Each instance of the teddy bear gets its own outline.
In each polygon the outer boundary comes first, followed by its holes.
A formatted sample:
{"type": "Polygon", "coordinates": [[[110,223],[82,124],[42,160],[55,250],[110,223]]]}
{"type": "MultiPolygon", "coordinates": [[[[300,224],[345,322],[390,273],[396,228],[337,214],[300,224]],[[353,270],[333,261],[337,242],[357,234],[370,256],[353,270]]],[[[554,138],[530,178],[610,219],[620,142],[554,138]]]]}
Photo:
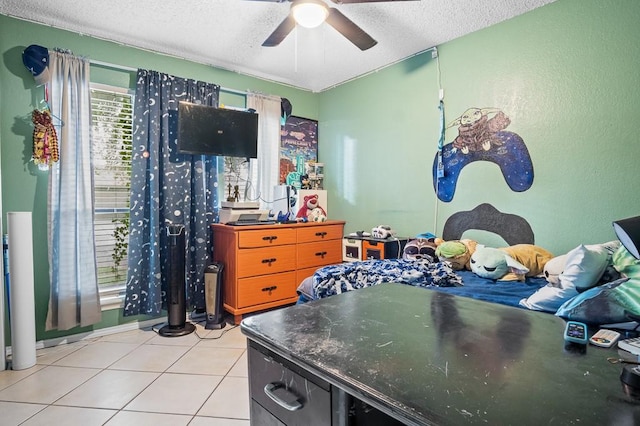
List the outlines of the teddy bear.
{"type": "Polygon", "coordinates": [[[296,215],[296,218],[301,219],[306,219],[310,221],[322,222],[326,220],[327,217],[326,212],[319,204],[319,198],[318,194],[312,194],[304,196],[303,202],[296,215]]]}

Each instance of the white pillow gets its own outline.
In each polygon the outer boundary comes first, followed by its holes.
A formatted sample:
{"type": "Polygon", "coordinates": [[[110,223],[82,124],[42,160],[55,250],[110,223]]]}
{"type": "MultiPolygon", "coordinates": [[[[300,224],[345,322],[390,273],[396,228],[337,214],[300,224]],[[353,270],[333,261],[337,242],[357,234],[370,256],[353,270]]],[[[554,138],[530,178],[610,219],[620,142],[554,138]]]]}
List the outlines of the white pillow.
{"type": "Polygon", "coordinates": [[[561,288],[568,289],[574,289],[580,292],[592,287],[596,285],[611,261],[611,253],[605,245],[581,245],[567,253],[565,265],[563,272],[558,277],[561,288]]]}
{"type": "Polygon", "coordinates": [[[542,287],[526,299],[522,299],[519,304],[524,307],[532,310],[536,310],[546,312],[555,313],[562,304],[568,300],[579,294],[574,288],[560,288],[549,284],[543,287],[542,287]]]}

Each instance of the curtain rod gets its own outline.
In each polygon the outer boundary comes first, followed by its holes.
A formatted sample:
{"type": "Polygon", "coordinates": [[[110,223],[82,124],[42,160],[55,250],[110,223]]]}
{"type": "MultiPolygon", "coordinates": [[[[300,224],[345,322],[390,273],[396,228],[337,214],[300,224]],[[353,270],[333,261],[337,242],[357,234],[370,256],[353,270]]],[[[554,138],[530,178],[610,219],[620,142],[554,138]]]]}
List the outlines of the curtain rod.
{"type": "MultiPolygon", "coordinates": [[[[89,60],[90,64],[123,71],[130,72],[137,72],[137,68],[129,67],[112,63],[102,61],[94,60],[89,60]]],[[[238,94],[236,95],[246,96],[248,92],[228,88],[220,86],[220,91],[232,94],[238,94]]]]}

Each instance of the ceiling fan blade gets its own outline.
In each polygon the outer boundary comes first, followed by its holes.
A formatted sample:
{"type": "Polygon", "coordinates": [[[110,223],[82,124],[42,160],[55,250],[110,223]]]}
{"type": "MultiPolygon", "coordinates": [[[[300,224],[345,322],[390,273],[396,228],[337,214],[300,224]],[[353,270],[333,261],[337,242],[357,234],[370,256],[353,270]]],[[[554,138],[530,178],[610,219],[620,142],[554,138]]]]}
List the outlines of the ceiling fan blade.
{"type": "Polygon", "coordinates": [[[269,36],[262,44],[263,47],[273,47],[279,45],[295,27],[295,20],[290,13],[278,26],[269,36]]]}
{"type": "Polygon", "coordinates": [[[334,8],[330,8],[328,17],[327,17],[326,22],[334,28],[360,49],[364,51],[376,45],[377,41],[375,40],[357,25],[338,10],[334,8]]]}
{"type": "Polygon", "coordinates": [[[333,3],[338,4],[352,4],[363,3],[380,2],[384,2],[405,1],[421,1],[419,0],[331,0],[333,3]]]}

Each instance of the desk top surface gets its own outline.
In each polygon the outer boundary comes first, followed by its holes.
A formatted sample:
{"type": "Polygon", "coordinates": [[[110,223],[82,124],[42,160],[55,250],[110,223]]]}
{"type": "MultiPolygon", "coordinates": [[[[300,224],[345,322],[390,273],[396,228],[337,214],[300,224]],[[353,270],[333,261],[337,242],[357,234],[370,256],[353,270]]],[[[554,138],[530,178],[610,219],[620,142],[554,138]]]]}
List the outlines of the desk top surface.
{"type": "Polygon", "coordinates": [[[384,284],[305,304],[268,312],[242,320],[242,331],[251,339],[297,364],[336,386],[409,424],[636,424],[640,424],[640,402],[625,395],[619,380],[621,366],[609,364],[606,357],[617,356],[616,350],[589,346],[585,353],[566,350],[563,339],[564,321],[556,316],[509,307],[398,284],[384,284]]]}

